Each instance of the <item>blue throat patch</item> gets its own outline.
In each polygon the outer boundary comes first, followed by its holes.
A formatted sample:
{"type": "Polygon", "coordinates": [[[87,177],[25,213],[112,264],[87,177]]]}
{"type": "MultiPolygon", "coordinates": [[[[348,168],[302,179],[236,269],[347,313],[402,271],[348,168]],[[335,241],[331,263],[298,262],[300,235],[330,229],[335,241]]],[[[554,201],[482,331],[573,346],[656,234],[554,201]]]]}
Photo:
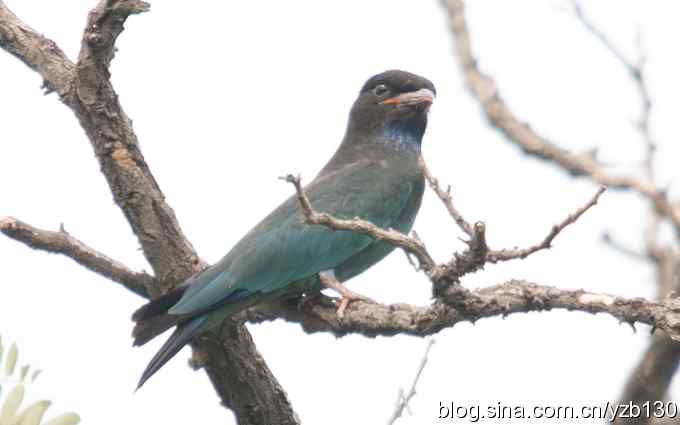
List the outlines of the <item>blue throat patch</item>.
{"type": "Polygon", "coordinates": [[[384,140],[381,141],[398,151],[403,151],[420,152],[422,138],[424,133],[424,129],[412,122],[402,122],[396,121],[386,125],[384,129],[384,140]]]}

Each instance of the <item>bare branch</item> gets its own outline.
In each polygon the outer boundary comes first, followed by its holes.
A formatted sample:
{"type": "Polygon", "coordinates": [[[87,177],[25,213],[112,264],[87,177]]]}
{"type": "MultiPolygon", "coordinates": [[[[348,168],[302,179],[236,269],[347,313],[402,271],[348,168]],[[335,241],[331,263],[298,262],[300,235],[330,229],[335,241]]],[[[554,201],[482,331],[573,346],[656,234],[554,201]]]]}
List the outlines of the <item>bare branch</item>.
{"type": "Polygon", "coordinates": [[[646,78],[646,57],[642,41],[642,35],[639,30],[636,39],[636,45],[638,53],[637,72],[634,77],[642,105],[640,117],[637,123],[637,127],[645,144],[646,150],[644,165],[648,179],[653,182],[655,180],[654,167],[654,159],[657,148],[656,143],[651,134],[650,125],[650,119],[653,104],[646,78]]]}
{"type": "Polygon", "coordinates": [[[634,78],[637,74],[637,69],[615,45],[604,32],[599,29],[589,17],[585,14],[579,1],[575,0],[570,0],[571,5],[575,16],[590,33],[619,61],[634,78]]]}
{"type": "Polygon", "coordinates": [[[378,240],[383,240],[395,246],[402,248],[407,254],[411,254],[417,258],[419,263],[418,268],[424,270],[433,284],[433,296],[437,297],[441,296],[442,291],[451,286],[459,284],[461,277],[482,268],[486,263],[493,263],[526,257],[537,251],[549,248],[552,241],[564,228],[573,223],[584,213],[595,204],[606,188],[601,188],[588,203],[569,216],[561,223],[553,227],[548,236],[538,245],[523,249],[490,250],[487,244],[485,234],[486,228],[483,222],[478,222],[473,225],[465,222],[469,229],[470,240],[463,241],[469,246],[462,254],[455,253],[451,260],[444,264],[437,265],[434,261],[416,234],[411,238],[392,229],[382,229],[369,222],[356,217],[350,220],[338,219],[327,213],[316,212],[304,192],[300,178],[289,174],[281,179],[287,181],[295,186],[298,199],[306,222],[310,224],[324,225],[337,230],[347,230],[366,234],[378,240]]]}
{"type": "Polygon", "coordinates": [[[391,425],[395,423],[398,418],[403,414],[404,409],[407,409],[410,401],[416,394],[416,387],[424,369],[427,363],[430,351],[435,342],[435,339],[429,339],[425,352],[421,360],[409,392],[405,394],[402,388],[399,389],[398,397],[396,403],[392,416],[388,420],[387,425],[391,425]]]}
{"type": "Polygon", "coordinates": [[[329,214],[322,212],[316,212],[313,208],[303,190],[300,178],[290,174],[280,178],[294,185],[305,219],[308,224],[324,225],[337,230],[347,230],[365,234],[370,236],[375,239],[384,241],[401,248],[418,259],[419,263],[419,267],[429,275],[436,273],[436,264],[421,241],[403,234],[393,229],[382,229],[369,222],[358,217],[350,220],[337,219],[329,214]]]}
{"type": "Polygon", "coordinates": [[[35,249],[62,254],[72,259],[86,268],[118,283],[140,296],[148,298],[146,287],[152,285],[154,277],[144,272],[134,272],[123,264],[93,249],[67,233],[63,227],[57,232],[38,229],[12,217],[0,218],[0,232],[13,239],[23,243],[35,249]]]}
{"type": "Polygon", "coordinates": [[[558,234],[568,226],[576,222],[583,214],[597,203],[600,197],[605,191],[606,187],[600,187],[593,197],[584,205],[577,210],[560,223],[552,227],[550,232],[541,243],[522,249],[506,249],[488,252],[486,256],[487,261],[493,263],[521,258],[522,259],[538,251],[550,248],[553,241],[558,234]]]}
{"type": "Polygon", "coordinates": [[[641,298],[626,298],[577,290],[565,290],[521,280],[511,280],[503,284],[471,290],[456,285],[449,287],[443,295],[430,306],[420,307],[407,304],[393,304],[387,305],[355,301],[345,310],[343,319],[337,316],[336,307],[331,298],[323,296],[308,300],[300,305],[290,301],[258,306],[239,316],[240,320],[247,320],[254,323],[282,318],[290,322],[299,323],[307,333],[330,332],[337,336],[359,334],[370,337],[403,334],[418,336],[429,336],[463,321],[474,322],[480,319],[534,311],[545,311],[560,309],[590,313],[605,313],[624,323],[642,323],[664,331],[675,340],[680,340],[680,299],[668,298],[660,302],[649,301],[641,298]]]}
{"type": "Polygon", "coordinates": [[[43,86],[47,92],[57,91],[62,97],[69,91],[73,76],[74,65],[58,46],[55,42],[32,29],[9,10],[2,0],[0,0],[0,47],[16,57],[33,70],[40,74],[44,81],[43,86]]]}
{"type": "Polygon", "coordinates": [[[575,154],[563,149],[539,134],[518,118],[509,108],[502,98],[493,79],[479,70],[472,50],[469,33],[465,17],[464,4],[463,0],[442,0],[449,15],[451,29],[454,36],[456,54],[468,87],[483,108],[490,123],[527,154],[550,162],[558,166],[573,176],[587,176],[599,184],[614,189],[630,190],[649,200],[659,213],[669,217],[674,225],[676,233],[680,236],[680,208],[675,208],[668,200],[665,192],[654,187],[651,182],[628,176],[618,176],[609,174],[603,165],[598,162],[591,154],[575,154]]]}
{"type": "Polygon", "coordinates": [[[454,206],[452,200],[450,185],[445,191],[440,188],[438,179],[436,178],[430,173],[424,160],[419,161],[426,179],[429,185],[445,206],[450,215],[458,225],[467,235],[472,236],[474,231],[472,225],[462,217],[462,216],[454,206]]]}

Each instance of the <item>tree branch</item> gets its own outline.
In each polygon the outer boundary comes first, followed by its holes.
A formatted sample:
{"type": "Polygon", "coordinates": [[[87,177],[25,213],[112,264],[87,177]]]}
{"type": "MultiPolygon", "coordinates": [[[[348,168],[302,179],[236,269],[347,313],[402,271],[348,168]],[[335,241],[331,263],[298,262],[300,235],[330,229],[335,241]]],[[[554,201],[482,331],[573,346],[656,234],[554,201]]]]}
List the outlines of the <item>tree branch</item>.
{"type": "Polygon", "coordinates": [[[91,248],[65,231],[63,226],[56,232],[38,229],[12,217],[0,218],[0,232],[13,239],[23,243],[35,249],[64,255],[72,259],[79,264],[92,271],[119,283],[134,293],[143,297],[148,298],[146,287],[152,285],[154,277],[144,272],[134,272],[123,264],[91,248]]]}
{"type": "Polygon", "coordinates": [[[614,56],[627,72],[633,81],[638,91],[641,105],[641,111],[637,126],[645,144],[646,150],[644,165],[647,177],[650,182],[654,180],[653,169],[653,160],[656,149],[656,144],[651,135],[650,126],[650,120],[652,105],[652,101],[646,78],[646,58],[642,43],[642,35],[639,29],[636,38],[636,43],[637,57],[635,62],[627,58],[616,46],[610,39],[586,14],[580,2],[576,0],[571,0],[571,4],[576,18],[590,34],[600,42],[606,50],[614,56]]]}
{"type": "Polygon", "coordinates": [[[680,208],[675,208],[669,201],[665,192],[654,187],[650,182],[628,176],[618,176],[609,174],[603,165],[598,162],[591,154],[574,154],[558,146],[539,134],[518,118],[509,108],[502,98],[493,79],[479,70],[471,45],[468,27],[466,20],[463,0],[441,0],[449,15],[451,31],[454,36],[455,52],[470,91],[481,105],[490,124],[502,132],[510,142],[514,143],[529,155],[548,161],[558,166],[573,176],[587,176],[600,185],[618,189],[630,190],[648,199],[661,214],[668,217],[674,225],[676,233],[680,236],[680,208]]]}
{"type": "Polygon", "coordinates": [[[559,309],[589,313],[605,313],[625,323],[642,323],[664,331],[675,340],[680,340],[680,299],[669,298],[657,303],[640,298],[626,298],[577,290],[565,290],[521,280],[512,280],[502,284],[472,290],[468,290],[458,285],[451,287],[428,307],[419,307],[407,304],[379,304],[354,301],[346,310],[343,319],[337,316],[335,306],[329,297],[321,296],[299,304],[290,301],[256,307],[242,314],[239,319],[255,323],[282,318],[290,322],[299,323],[307,333],[330,332],[339,337],[349,334],[359,334],[369,337],[403,334],[418,336],[429,336],[463,321],[475,322],[480,319],[534,311],[547,311],[559,309]]]}
{"type": "Polygon", "coordinates": [[[0,0],[0,47],[16,57],[33,70],[40,74],[44,81],[43,86],[47,92],[56,91],[63,97],[69,91],[72,82],[74,65],[57,45],[55,42],[32,29],[9,10],[2,0],[0,0]]]}
{"type": "Polygon", "coordinates": [[[402,416],[404,410],[408,408],[409,401],[416,395],[416,387],[424,369],[428,361],[430,351],[435,342],[435,339],[429,339],[425,352],[421,360],[410,389],[408,393],[404,394],[404,390],[400,387],[394,411],[391,416],[387,421],[387,425],[393,425],[398,418],[402,416]]]}
{"type": "MultiPolygon", "coordinates": [[[[327,213],[315,211],[304,193],[300,178],[290,174],[280,178],[294,185],[305,221],[309,224],[323,225],[336,230],[346,230],[366,234],[377,240],[383,240],[405,251],[409,260],[412,253],[419,261],[418,269],[423,269],[433,284],[433,295],[438,298],[444,290],[453,285],[458,285],[462,276],[482,268],[485,264],[524,258],[540,250],[550,248],[552,240],[565,228],[573,223],[590,208],[595,205],[606,188],[600,188],[589,202],[570,215],[561,223],[553,227],[550,232],[540,244],[522,249],[489,250],[485,235],[486,229],[484,223],[480,222],[471,225],[461,218],[461,228],[470,235],[470,240],[463,241],[469,246],[462,254],[455,253],[451,260],[444,264],[436,264],[417,235],[412,238],[392,229],[382,229],[369,222],[357,217],[350,220],[338,219],[327,213]]],[[[423,160],[422,163],[428,179],[434,182],[435,191],[440,190],[437,181],[427,171],[423,160]]],[[[450,196],[442,194],[442,201],[454,211],[450,196]]],[[[456,219],[456,214],[451,214],[456,219]]]]}

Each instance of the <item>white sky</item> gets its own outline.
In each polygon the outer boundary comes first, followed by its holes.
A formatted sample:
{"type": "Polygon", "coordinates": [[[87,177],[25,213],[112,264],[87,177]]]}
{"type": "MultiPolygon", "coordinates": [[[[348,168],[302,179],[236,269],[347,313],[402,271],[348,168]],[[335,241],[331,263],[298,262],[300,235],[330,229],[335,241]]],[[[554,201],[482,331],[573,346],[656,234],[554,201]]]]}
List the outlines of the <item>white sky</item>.
{"type": "MultiPolygon", "coordinates": [[[[151,13],[129,19],[112,67],[113,80],[148,161],[186,233],[203,258],[216,262],[247,230],[293,191],[276,177],[298,171],[309,181],[335,150],[343,134],[349,108],[365,78],[386,69],[401,68],[424,75],[435,83],[438,93],[424,142],[424,154],[433,173],[453,187],[455,203],[468,219],[486,221],[490,245],[497,248],[527,245],[543,238],[549,228],[587,200],[597,188],[584,180],[575,180],[544,163],[527,158],[488,127],[475,102],[465,90],[454,58],[446,19],[437,2],[390,0],[354,2],[207,2],[199,3],[153,2],[151,13]]],[[[54,398],[53,412],[77,410],[86,423],[223,423],[230,414],[222,408],[204,373],[187,368],[187,348],[135,395],[137,378],[163,338],[140,349],[131,349],[129,315],[143,300],[63,257],[34,251],[1,236],[0,241],[0,335],[18,341],[23,359],[47,370],[28,394],[54,398]]],[[[562,312],[528,314],[461,324],[440,333],[408,415],[399,424],[438,423],[439,402],[495,404],[598,404],[615,399],[648,339],[648,327],[640,326],[637,334],[610,317],[562,312]]],[[[472,38],[482,69],[494,75],[507,102],[536,128],[570,150],[600,147],[603,160],[633,165],[642,148],[631,122],[638,112],[637,92],[618,63],[567,13],[560,1],[524,1],[477,0],[467,7],[472,38]]],[[[53,96],[41,96],[39,77],[5,52],[0,53],[0,153],[0,215],[12,215],[41,228],[57,229],[61,222],[72,235],[136,269],[149,269],[99,170],[90,146],[72,113],[53,96]]],[[[413,337],[376,338],[305,335],[297,325],[278,322],[249,327],[262,354],[287,392],[304,424],[384,423],[390,415],[399,386],[408,386],[427,342],[413,337]]],[[[557,238],[554,249],[511,264],[493,265],[463,281],[468,288],[521,278],[565,288],[583,288],[628,296],[653,296],[653,269],[612,252],[599,241],[605,228],[633,247],[640,247],[646,208],[634,195],[608,192],[599,205],[557,238]]],[[[589,1],[587,10],[625,52],[631,54],[637,24],[643,29],[649,58],[649,76],[655,104],[652,130],[662,145],[658,162],[662,184],[676,178],[677,136],[678,63],[676,42],[680,37],[677,2],[589,1]]],[[[8,0],[7,5],[32,26],[57,42],[71,58],[76,58],[86,14],[95,1],[8,0]]],[[[428,303],[429,283],[398,252],[351,283],[349,287],[383,302],[428,303]]],[[[458,229],[432,194],[428,193],[415,228],[439,260],[463,248],[458,229]]]]}

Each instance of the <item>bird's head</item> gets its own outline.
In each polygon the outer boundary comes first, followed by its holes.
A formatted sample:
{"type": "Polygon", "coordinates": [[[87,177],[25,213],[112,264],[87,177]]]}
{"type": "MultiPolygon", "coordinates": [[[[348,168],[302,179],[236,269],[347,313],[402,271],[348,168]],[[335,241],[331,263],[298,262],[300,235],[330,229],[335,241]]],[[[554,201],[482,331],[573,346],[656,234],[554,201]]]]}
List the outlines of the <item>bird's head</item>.
{"type": "Polygon", "coordinates": [[[425,131],[429,109],[436,95],[435,87],[428,79],[405,71],[395,70],[389,70],[370,78],[363,86],[350,114],[350,132],[357,131],[367,135],[383,137],[387,143],[393,142],[399,144],[415,145],[419,148],[421,139],[425,131]]]}

